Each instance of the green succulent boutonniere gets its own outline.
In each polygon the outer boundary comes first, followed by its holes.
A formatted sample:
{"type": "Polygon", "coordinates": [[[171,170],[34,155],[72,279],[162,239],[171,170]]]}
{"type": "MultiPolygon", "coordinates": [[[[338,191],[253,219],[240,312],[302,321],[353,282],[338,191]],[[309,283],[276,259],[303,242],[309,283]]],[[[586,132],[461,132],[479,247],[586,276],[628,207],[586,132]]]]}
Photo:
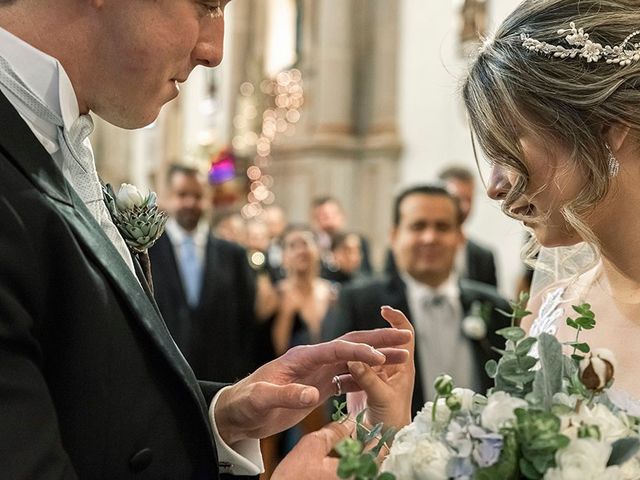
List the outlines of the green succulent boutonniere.
{"type": "Polygon", "coordinates": [[[152,246],[162,234],[168,217],[164,211],[159,210],[156,203],[157,199],[155,192],[150,192],[145,196],[133,185],[123,183],[116,195],[111,185],[105,185],[105,199],[113,220],[123,238],[133,253],[144,253],[152,246]]]}
{"type": "Polygon", "coordinates": [[[123,183],[116,194],[110,184],[103,186],[105,201],[113,221],[133,255],[138,257],[151,292],[153,292],[150,261],[147,250],[152,247],[159,237],[163,234],[166,222],[168,218],[166,213],[158,209],[156,192],[150,192],[145,196],[133,185],[123,183]]]}

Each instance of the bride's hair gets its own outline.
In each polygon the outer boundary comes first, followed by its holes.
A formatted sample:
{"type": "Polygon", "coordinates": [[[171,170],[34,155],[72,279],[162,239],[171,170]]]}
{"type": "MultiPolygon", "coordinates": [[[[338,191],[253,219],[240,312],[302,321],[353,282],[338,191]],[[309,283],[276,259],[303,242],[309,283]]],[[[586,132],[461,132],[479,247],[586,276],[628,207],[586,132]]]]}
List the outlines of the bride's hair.
{"type": "MultiPolygon", "coordinates": [[[[543,138],[547,146],[560,145],[571,151],[572,164],[564,166],[567,170],[578,169],[587,180],[579,195],[563,207],[563,215],[582,237],[597,247],[598,242],[581,217],[606,195],[610,185],[606,140],[604,134],[606,127],[617,123],[630,127],[635,137],[640,131],[640,60],[624,66],[606,62],[605,58],[592,62],[581,56],[560,58],[524,47],[522,34],[539,41],[571,48],[557,30],[568,29],[571,21],[590,35],[588,40],[611,46],[620,45],[627,36],[640,29],[640,8],[637,0],[524,0],[503,22],[492,38],[486,40],[463,86],[463,95],[473,134],[488,159],[518,174],[518,179],[506,195],[502,208],[508,215],[510,206],[525,190],[529,177],[519,139],[525,133],[543,138]]],[[[637,35],[630,43],[638,42],[637,35]]]]}

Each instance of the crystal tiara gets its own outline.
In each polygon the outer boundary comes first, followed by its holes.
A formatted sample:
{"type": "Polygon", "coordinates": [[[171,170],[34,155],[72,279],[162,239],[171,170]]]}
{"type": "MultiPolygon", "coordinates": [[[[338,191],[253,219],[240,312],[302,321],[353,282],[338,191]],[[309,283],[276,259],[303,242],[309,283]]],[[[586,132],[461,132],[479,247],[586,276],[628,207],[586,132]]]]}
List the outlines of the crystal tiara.
{"type": "Polygon", "coordinates": [[[521,33],[522,46],[533,52],[548,54],[558,58],[573,58],[577,57],[586,59],[588,63],[595,62],[603,59],[609,64],[629,65],[633,62],[640,60],[640,43],[631,43],[632,39],[640,34],[640,30],[636,30],[627,36],[621,44],[612,47],[608,45],[603,47],[602,44],[589,40],[589,34],[584,32],[583,28],[577,29],[575,23],[571,21],[569,29],[561,29],[557,31],[560,36],[569,33],[564,39],[570,48],[559,45],[555,45],[532,38],[526,33],[521,33]]]}

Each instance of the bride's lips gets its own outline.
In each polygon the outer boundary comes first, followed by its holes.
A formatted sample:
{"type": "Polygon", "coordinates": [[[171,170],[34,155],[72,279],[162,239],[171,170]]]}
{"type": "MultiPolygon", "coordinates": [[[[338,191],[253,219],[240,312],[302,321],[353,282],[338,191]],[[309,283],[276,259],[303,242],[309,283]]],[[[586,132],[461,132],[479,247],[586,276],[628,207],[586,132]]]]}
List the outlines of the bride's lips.
{"type": "Polygon", "coordinates": [[[530,204],[527,204],[522,206],[516,207],[511,209],[511,213],[516,216],[521,217],[534,217],[536,209],[534,205],[530,204]]]}

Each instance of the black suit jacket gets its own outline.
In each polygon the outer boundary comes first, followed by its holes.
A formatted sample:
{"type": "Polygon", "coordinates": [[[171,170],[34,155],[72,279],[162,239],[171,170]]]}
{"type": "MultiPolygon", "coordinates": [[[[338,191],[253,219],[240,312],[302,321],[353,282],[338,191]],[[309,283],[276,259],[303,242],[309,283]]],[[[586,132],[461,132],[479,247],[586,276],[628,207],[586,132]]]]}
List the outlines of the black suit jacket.
{"type": "Polygon", "coordinates": [[[472,280],[490,285],[497,286],[497,281],[495,261],[492,251],[469,239],[466,244],[466,266],[467,268],[466,277],[472,280]]]}
{"type": "Polygon", "coordinates": [[[149,251],[153,270],[155,298],[170,331],[198,378],[232,382],[249,374],[256,366],[252,359],[251,347],[254,328],[255,278],[246,258],[246,252],[241,246],[215,237],[209,234],[205,251],[205,260],[199,305],[192,309],[188,304],[170,237],[165,233],[149,251]]]}
{"type": "MultiPolygon", "coordinates": [[[[326,340],[335,338],[349,331],[375,328],[388,327],[388,323],[380,316],[380,306],[388,305],[403,311],[411,322],[412,320],[407,301],[405,284],[398,274],[377,278],[346,287],[341,292],[336,315],[329,318],[323,327],[323,336],[326,340]]],[[[492,386],[492,382],[485,373],[484,366],[489,359],[498,357],[496,352],[492,350],[492,346],[504,347],[504,340],[495,335],[495,331],[509,325],[509,320],[494,310],[498,308],[508,311],[510,306],[494,289],[482,284],[467,280],[460,280],[460,299],[465,315],[469,313],[474,301],[489,302],[494,308],[488,322],[488,336],[484,339],[479,341],[468,339],[472,344],[475,357],[476,374],[481,380],[485,390],[492,386]]],[[[421,379],[419,357],[416,351],[416,376],[412,404],[412,412],[414,416],[425,404],[421,379]]]]}
{"type": "Polygon", "coordinates": [[[10,479],[207,479],[218,478],[217,458],[207,410],[209,401],[222,384],[199,383],[169,334],[154,303],[38,141],[5,97],[0,95],[0,277],[0,477],[10,479]]]}

